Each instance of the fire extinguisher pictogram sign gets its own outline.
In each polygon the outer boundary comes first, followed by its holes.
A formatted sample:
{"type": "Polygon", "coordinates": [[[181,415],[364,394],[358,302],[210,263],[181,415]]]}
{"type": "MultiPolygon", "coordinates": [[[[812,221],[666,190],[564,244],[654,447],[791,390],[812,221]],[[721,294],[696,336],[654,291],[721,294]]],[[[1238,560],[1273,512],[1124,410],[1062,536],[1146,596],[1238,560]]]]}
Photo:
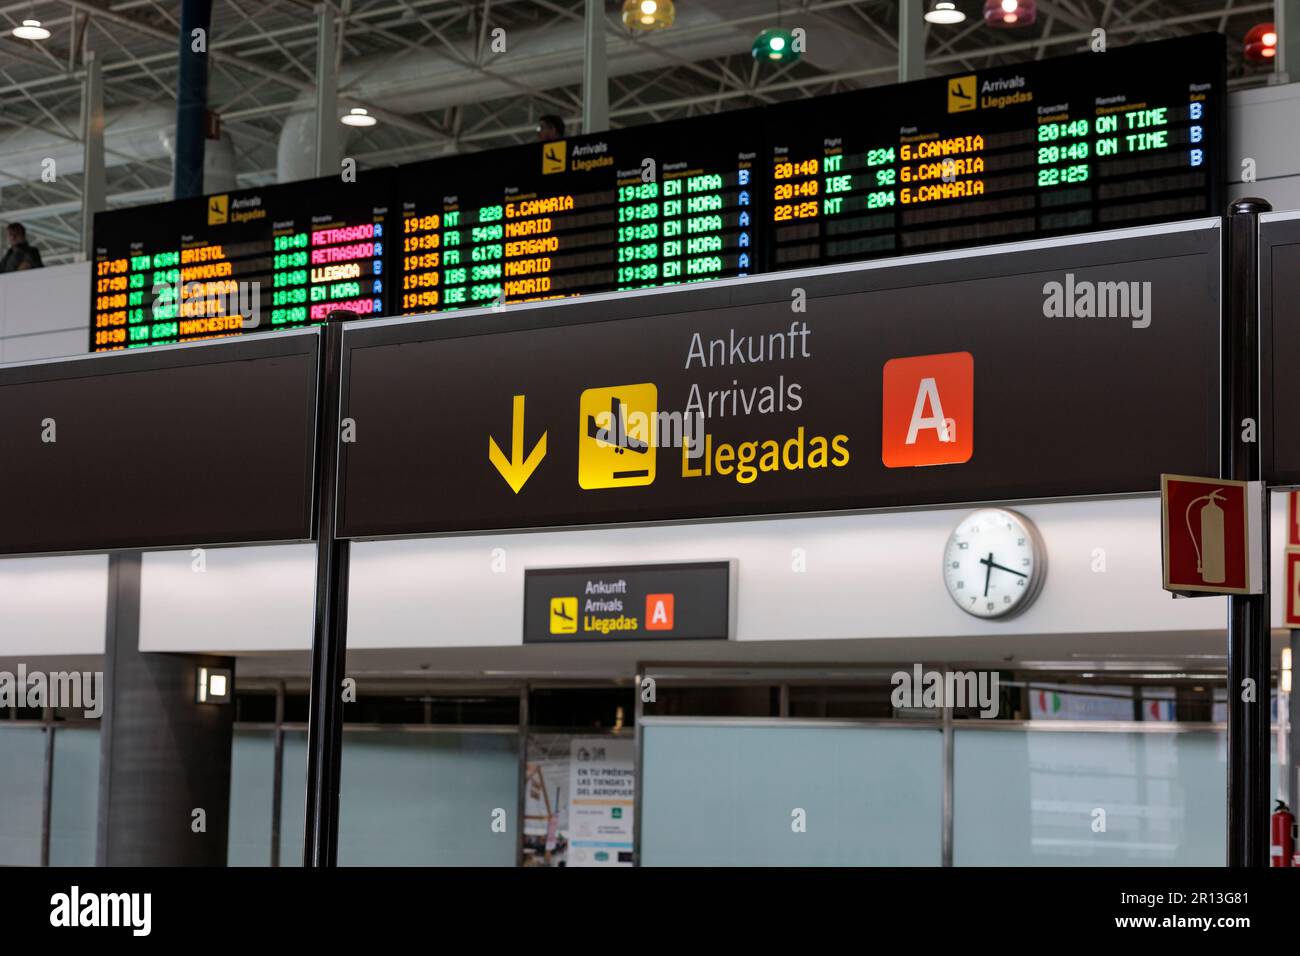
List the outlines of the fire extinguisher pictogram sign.
{"type": "Polygon", "coordinates": [[[1262,593],[1262,562],[1259,555],[1261,536],[1261,493],[1257,483],[1162,474],[1162,529],[1164,588],[1179,594],[1237,594],[1262,593]]]}

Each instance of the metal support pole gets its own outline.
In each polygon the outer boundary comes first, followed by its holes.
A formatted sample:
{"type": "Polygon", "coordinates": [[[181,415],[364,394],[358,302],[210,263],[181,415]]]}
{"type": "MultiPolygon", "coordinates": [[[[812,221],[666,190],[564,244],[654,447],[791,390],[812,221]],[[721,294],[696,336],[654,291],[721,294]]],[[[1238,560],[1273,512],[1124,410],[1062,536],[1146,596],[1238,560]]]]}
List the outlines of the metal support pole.
{"type": "Polygon", "coordinates": [[[527,792],[529,784],[527,771],[529,734],[529,685],[525,682],[519,689],[518,705],[519,711],[518,723],[519,729],[519,762],[518,766],[519,782],[517,800],[516,853],[516,867],[522,867],[524,863],[524,849],[527,801],[527,792]]]}
{"type": "Polygon", "coordinates": [[[322,4],[317,8],[318,24],[316,71],[316,133],[315,172],[318,177],[339,173],[338,138],[339,115],[338,110],[336,54],[336,25],[334,9],[328,4],[322,4]]]}
{"type": "Polygon", "coordinates": [[[1274,25],[1278,35],[1278,45],[1273,83],[1284,84],[1294,81],[1300,81],[1300,0],[1275,0],[1274,25]]]}
{"type": "Polygon", "coordinates": [[[82,236],[82,251],[88,260],[93,258],[93,230],[94,214],[106,208],[106,175],[105,171],[103,86],[101,64],[94,50],[85,53],[85,76],[83,90],[81,134],[83,145],[82,236]]]}
{"type": "Polygon", "coordinates": [[[609,125],[608,83],[605,30],[606,26],[603,0],[586,0],[585,11],[585,51],[583,77],[583,133],[595,133],[607,130],[609,125]]]}
{"type": "Polygon", "coordinates": [[[350,541],[335,539],[336,492],[340,437],[340,398],[343,320],[358,317],[351,312],[335,311],[328,315],[322,332],[316,449],[317,472],[315,609],[308,735],[308,754],[304,867],[336,867],[343,716],[342,681],[345,671],[350,541]]]}
{"type": "Polygon", "coordinates": [[[954,791],[955,733],[952,706],[944,706],[942,714],[942,744],[941,853],[941,867],[952,867],[954,858],[954,791]]]}
{"type": "MultiPolygon", "coordinates": [[[[1227,621],[1228,705],[1228,866],[1269,866],[1269,783],[1270,625],[1267,586],[1263,595],[1230,595],[1227,621]]],[[[1226,307],[1223,329],[1223,442],[1221,468],[1223,478],[1246,481],[1260,481],[1259,386],[1258,215],[1272,208],[1263,199],[1245,198],[1232,203],[1227,220],[1226,307]],[[1250,431],[1255,440],[1243,443],[1247,419],[1256,424],[1250,431]]],[[[1266,519],[1263,523],[1264,554],[1268,554],[1266,519]]]]}
{"type": "Polygon", "coordinates": [[[277,687],[275,701],[275,727],[273,735],[273,783],[271,829],[271,845],[270,866],[277,869],[281,864],[282,799],[283,789],[284,728],[286,687],[284,681],[280,681],[277,687]]]}
{"type": "Polygon", "coordinates": [[[177,117],[173,179],[173,199],[180,199],[203,195],[205,143],[205,118],[208,89],[208,53],[212,0],[182,0],[180,21],[177,90],[177,117]]]}
{"type": "Polygon", "coordinates": [[[899,10],[898,63],[898,74],[899,82],[907,82],[924,78],[926,74],[925,55],[925,41],[924,0],[900,0],[899,10]]]}
{"type": "Polygon", "coordinates": [[[44,753],[42,787],[42,805],[40,859],[39,866],[48,868],[51,864],[52,805],[53,797],[53,765],[55,752],[53,708],[45,707],[42,712],[44,743],[44,753]]]}

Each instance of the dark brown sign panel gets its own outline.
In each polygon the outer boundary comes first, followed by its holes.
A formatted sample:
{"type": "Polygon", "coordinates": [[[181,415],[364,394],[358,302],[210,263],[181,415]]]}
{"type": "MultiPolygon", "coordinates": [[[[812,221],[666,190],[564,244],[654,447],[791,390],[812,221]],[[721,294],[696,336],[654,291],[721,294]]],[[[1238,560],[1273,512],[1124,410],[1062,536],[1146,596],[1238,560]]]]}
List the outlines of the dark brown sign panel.
{"type": "Polygon", "coordinates": [[[311,539],[318,334],[314,330],[166,349],[122,351],[99,356],[0,368],[0,554],[88,551],[311,539]]]}
{"type": "Polygon", "coordinates": [[[441,320],[403,320],[349,328],[345,335],[344,416],[353,420],[355,441],[343,444],[340,535],[356,537],[897,507],[930,504],[1157,491],[1161,472],[1214,474],[1218,470],[1220,229],[1213,220],[1057,242],[1047,241],[958,254],[472,313],[441,320]]]}
{"type": "Polygon", "coordinates": [[[680,640],[727,640],[731,635],[732,561],[584,568],[525,569],[524,643],[577,643],[680,640]]]}
{"type": "Polygon", "coordinates": [[[1260,226],[1261,397],[1263,478],[1268,484],[1300,485],[1300,213],[1263,216],[1260,226]]]}

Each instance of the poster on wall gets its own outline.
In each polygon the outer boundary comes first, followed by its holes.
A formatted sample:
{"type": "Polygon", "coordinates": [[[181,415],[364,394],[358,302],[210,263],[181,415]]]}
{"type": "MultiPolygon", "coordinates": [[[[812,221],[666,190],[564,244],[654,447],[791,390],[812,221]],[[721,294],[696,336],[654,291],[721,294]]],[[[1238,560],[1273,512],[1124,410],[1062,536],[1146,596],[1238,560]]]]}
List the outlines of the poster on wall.
{"type": "Polygon", "coordinates": [[[570,776],[570,736],[566,734],[535,734],[529,736],[527,763],[523,855],[523,866],[565,867],[568,847],[568,791],[570,776]]]}
{"type": "Polygon", "coordinates": [[[579,737],[572,740],[570,760],[568,829],[569,843],[567,866],[633,866],[635,778],[635,746],[633,740],[602,737],[579,737]]]}

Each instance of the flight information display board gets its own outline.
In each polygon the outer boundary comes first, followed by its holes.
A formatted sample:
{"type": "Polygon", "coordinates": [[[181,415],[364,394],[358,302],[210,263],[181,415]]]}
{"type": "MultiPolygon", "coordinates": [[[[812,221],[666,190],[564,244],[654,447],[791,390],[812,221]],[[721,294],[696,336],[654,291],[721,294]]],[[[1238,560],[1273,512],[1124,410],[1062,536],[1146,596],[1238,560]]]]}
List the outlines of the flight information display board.
{"type": "Polygon", "coordinates": [[[311,324],[336,307],[368,315],[426,313],[669,285],[943,249],[1218,215],[1222,213],[1225,40],[1208,34],[614,131],[438,159],[364,173],[352,184],[334,177],[101,214],[96,219],[90,349],[128,348],[311,324]]]}
{"type": "Polygon", "coordinates": [[[754,271],[758,220],[754,171],[762,135],[754,114],[746,112],[605,133],[419,163],[398,169],[397,191],[401,208],[401,261],[394,264],[395,312],[409,314],[529,301],[743,275],[754,271]]]}
{"type": "Polygon", "coordinates": [[[189,341],[272,329],[302,327],[322,320],[331,309],[345,308],[364,316],[387,313],[384,267],[391,171],[364,172],[354,183],[334,178],[246,190],[96,215],[90,350],[97,351],[189,341]]]}
{"type": "Polygon", "coordinates": [[[770,204],[767,269],[779,270],[961,246],[1221,214],[1223,100],[1225,49],[1222,35],[1205,35],[852,92],[765,108],[764,178],[770,204]]]}

